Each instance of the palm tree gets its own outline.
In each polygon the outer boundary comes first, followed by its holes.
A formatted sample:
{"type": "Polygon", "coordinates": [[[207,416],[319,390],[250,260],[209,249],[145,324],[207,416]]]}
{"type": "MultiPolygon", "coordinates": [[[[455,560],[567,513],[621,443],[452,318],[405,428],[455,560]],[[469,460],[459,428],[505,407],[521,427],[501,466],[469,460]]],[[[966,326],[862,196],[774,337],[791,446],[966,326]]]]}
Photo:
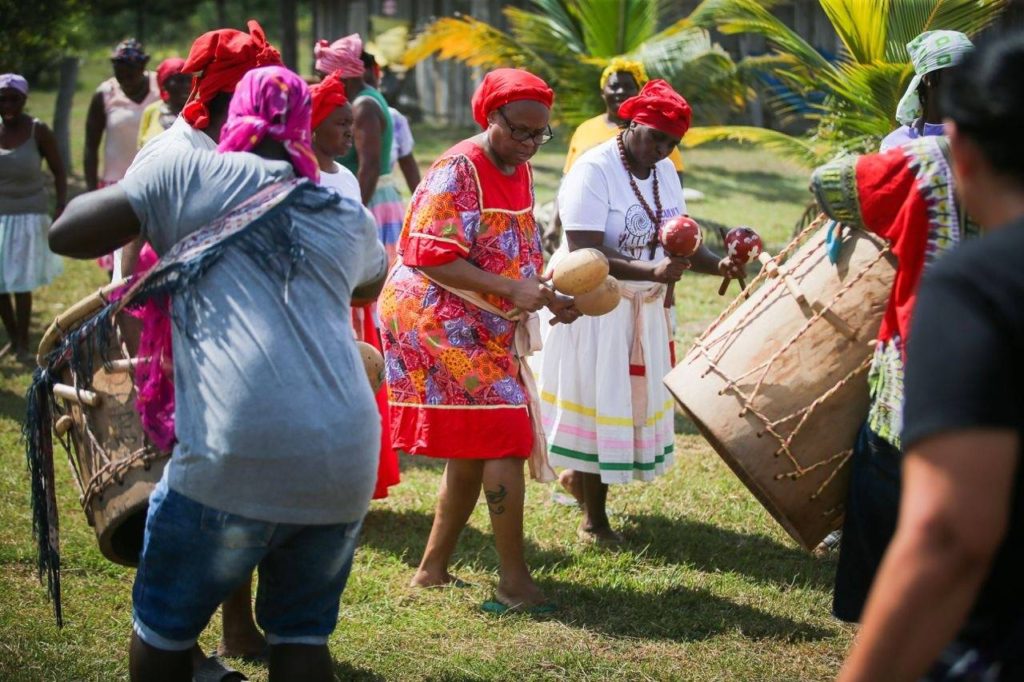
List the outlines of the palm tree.
{"type": "Polygon", "coordinates": [[[707,30],[680,22],[658,32],[659,18],[671,3],[665,0],[531,0],[533,11],[510,7],[503,10],[509,26],[508,32],[467,16],[438,18],[420,34],[405,55],[404,62],[410,66],[432,54],[444,59],[455,59],[473,67],[492,68],[514,66],[527,69],[545,78],[557,91],[556,110],[562,121],[574,125],[604,110],[598,86],[600,73],[613,56],[626,56],[643,61],[650,76],[666,79],[688,98],[700,122],[723,121],[729,110],[742,106],[748,92],[736,76],[735,64],[726,52],[712,43],[707,30]]]}
{"type": "Polygon", "coordinates": [[[725,34],[752,34],[764,37],[772,50],[765,55],[743,59],[737,66],[748,82],[759,80],[768,92],[767,105],[785,121],[808,125],[812,132],[807,137],[796,137],[772,130],[747,126],[717,126],[690,129],[683,144],[693,146],[716,140],[738,140],[769,148],[813,166],[822,164],[840,153],[876,150],[881,139],[893,129],[895,108],[913,74],[905,44],[924,31],[939,29],[957,30],[972,35],[990,25],[1008,5],[1006,0],[819,0],[845,49],[836,61],[830,61],[769,12],[779,0],[705,0],[681,24],[716,29],[725,34]]]}

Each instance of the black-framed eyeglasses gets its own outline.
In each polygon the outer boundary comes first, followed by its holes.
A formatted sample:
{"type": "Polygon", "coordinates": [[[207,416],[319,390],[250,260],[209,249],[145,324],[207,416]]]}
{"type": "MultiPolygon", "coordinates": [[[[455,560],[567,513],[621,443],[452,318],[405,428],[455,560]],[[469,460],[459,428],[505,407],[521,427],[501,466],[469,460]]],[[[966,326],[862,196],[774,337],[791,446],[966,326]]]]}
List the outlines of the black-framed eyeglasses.
{"type": "Polygon", "coordinates": [[[508,128],[513,141],[524,142],[531,140],[538,145],[543,145],[550,141],[554,136],[550,125],[540,130],[532,130],[514,127],[509,120],[500,106],[497,111],[508,128]]]}

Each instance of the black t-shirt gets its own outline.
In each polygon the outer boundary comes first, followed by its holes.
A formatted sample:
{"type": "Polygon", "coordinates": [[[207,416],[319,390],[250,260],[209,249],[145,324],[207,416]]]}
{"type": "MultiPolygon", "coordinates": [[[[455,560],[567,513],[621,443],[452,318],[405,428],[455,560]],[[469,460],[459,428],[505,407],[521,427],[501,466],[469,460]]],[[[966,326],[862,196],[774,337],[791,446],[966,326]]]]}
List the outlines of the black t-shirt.
{"type": "MultiPolygon", "coordinates": [[[[1016,429],[1024,444],[1024,232],[1023,218],[949,254],[926,274],[919,292],[907,351],[903,443],[906,450],[925,437],[951,431],[973,428],[1016,429]]],[[[970,641],[993,643],[1021,623],[1024,614],[1024,469],[1019,452],[1008,532],[978,598],[962,637],[970,641]]]]}

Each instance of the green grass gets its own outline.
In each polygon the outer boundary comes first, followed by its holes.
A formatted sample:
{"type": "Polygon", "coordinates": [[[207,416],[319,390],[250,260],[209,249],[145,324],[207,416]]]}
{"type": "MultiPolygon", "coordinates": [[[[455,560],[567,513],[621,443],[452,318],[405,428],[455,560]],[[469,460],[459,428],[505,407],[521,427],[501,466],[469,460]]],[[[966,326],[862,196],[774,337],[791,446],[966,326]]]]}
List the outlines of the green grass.
{"type": "MultiPolygon", "coordinates": [[[[627,535],[627,545],[614,553],[578,545],[575,534],[578,511],[551,502],[551,487],[529,484],[526,513],[528,559],[542,588],[562,607],[555,617],[536,620],[525,616],[489,617],[478,606],[492,594],[497,562],[483,505],[474,514],[457,551],[455,571],[473,588],[425,592],[406,587],[430,528],[440,463],[403,458],[403,480],[389,499],[372,505],[331,646],[339,679],[392,680],[815,680],[833,678],[853,632],[829,616],[834,559],[817,560],[796,547],[685,420],[680,418],[676,466],[659,481],[613,488],[609,504],[614,523],[627,535]]],[[[36,579],[26,470],[19,435],[30,368],[9,357],[0,359],[0,680],[126,680],[133,572],[104,560],[80,509],[68,467],[58,452],[57,483],[61,513],[65,628],[56,629],[44,591],[36,579]]],[[[706,202],[691,205],[693,214],[729,224],[747,224],[759,229],[773,247],[785,241],[806,197],[806,173],[770,155],[730,145],[686,152],[688,184],[707,193],[706,202]]],[[[36,297],[34,328],[39,332],[53,317],[103,283],[103,276],[92,263],[66,261],[66,274],[36,297]]],[[[718,278],[687,275],[679,291],[680,338],[697,334],[728,300],[717,296],[718,278]]],[[[564,151],[562,135],[538,156],[538,200],[553,197],[564,151]]],[[[419,128],[417,156],[424,163],[466,133],[419,128]]],[[[201,645],[212,650],[219,635],[219,617],[203,634],[201,645]]],[[[254,680],[266,680],[266,670],[258,664],[237,663],[254,680]]]]}

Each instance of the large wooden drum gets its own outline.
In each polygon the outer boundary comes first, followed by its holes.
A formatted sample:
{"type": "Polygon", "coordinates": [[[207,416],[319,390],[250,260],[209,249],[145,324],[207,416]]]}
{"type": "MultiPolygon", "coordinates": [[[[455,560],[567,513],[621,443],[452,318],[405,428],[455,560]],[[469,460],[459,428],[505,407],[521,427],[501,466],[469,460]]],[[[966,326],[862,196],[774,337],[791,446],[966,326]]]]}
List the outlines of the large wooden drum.
{"type": "Polygon", "coordinates": [[[820,218],[776,258],[700,337],[683,360],[665,379],[666,385],[708,441],[770,513],[798,543],[810,550],[841,523],[848,480],[847,465],[857,433],[869,409],[867,375],[875,338],[889,298],[895,271],[895,260],[883,242],[867,232],[845,228],[838,260],[834,266],[826,255],[824,221],[820,218]]]}
{"type": "Polygon", "coordinates": [[[54,432],[67,451],[85,515],[94,528],[102,554],[115,563],[132,566],[137,564],[142,545],[149,496],[160,478],[169,453],[160,452],[145,438],[135,404],[132,351],[137,347],[139,324],[126,313],[119,314],[108,334],[98,326],[111,323],[98,321],[95,316],[108,303],[110,294],[123,283],[115,283],[101,289],[58,316],[45,333],[39,348],[39,363],[60,379],[53,387],[54,432]],[[46,360],[51,351],[76,332],[81,336],[70,350],[80,355],[75,362],[80,371],[73,371],[70,356],[46,360]]]}

